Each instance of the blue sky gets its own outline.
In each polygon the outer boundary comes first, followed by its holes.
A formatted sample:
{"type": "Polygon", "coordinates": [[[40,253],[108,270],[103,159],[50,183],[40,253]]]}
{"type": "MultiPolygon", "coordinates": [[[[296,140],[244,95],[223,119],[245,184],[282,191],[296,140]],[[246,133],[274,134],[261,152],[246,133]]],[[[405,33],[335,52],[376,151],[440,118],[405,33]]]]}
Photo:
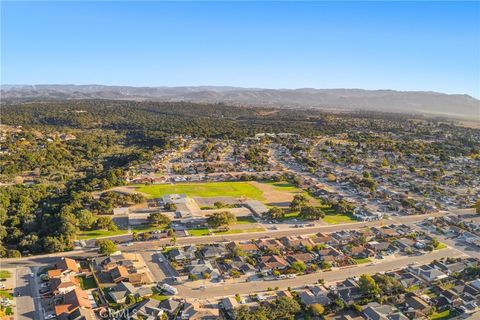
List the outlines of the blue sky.
{"type": "Polygon", "coordinates": [[[209,3],[161,2],[2,2],[1,43],[1,75],[3,84],[103,84],[145,86],[226,85],[249,87],[284,88],[314,87],[319,88],[349,88],[415,90],[429,90],[450,93],[464,93],[480,97],[480,2],[259,2],[213,2],[209,3]]]}

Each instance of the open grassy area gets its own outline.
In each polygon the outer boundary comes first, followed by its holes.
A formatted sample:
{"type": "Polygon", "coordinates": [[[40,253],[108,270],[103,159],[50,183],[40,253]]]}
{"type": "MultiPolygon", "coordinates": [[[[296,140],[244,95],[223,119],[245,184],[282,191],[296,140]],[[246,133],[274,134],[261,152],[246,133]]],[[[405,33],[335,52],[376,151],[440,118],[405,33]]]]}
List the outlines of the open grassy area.
{"type": "Polygon", "coordinates": [[[214,234],[230,234],[245,233],[249,233],[260,232],[265,231],[265,229],[260,227],[258,228],[240,229],[231,229],[227,231],[214,231],[214,234]]]}
{"type": "Polygon", "coordinates": [[[10,278],[11,276],[11,272],[6,270],[0,270],[0,278],[4,279],[6,278],[10,278]]]}
{"type": "Polygon", "coordinates": [[[77,239],[80,240],[85,240],[103,237],[108,237],[127,234],[128,230],[107,231],[109,230],[92,230],[90,231],[81,231],[81,232],[77,234],[77,239]]]}
{"type": "Polygon", "coordinates": [[[295,211],[293,212],[288,212],[284,214],[283,219],[289,219],[298,218],[298,217],[300,213],[299,211],[295,211]]]}
{"type": "Polygon", "coordinates": [[[210,230],[207,228],[189,229],[188,231],[191,236],[205,236],[210,235],[210,232],[216,235],[229,234],[249,233],[260,232],[265,231],[265,229],[260,227],[259,228],[239,229],[231,229],[224,231],[214,230],[210,230]]]}
{"type": "Polygon", "coordinates": [[[257,221],[251,216],[239,216],[241,217],[237,217],[236,225],[237,224],[245,224],[256,223],[257,221]]]}
{"type": "Polygon", "coordinates": [[[83,290],[85,290],[92,289],[97,287],[94,277],[78,277],[78,278],[80,281],[80,285],[83,290]]]}
{"type": "Polygon", "coordinates": [[[150,225],[138,225],[131,228],[132,232],[137,232],[139,233],[152,231],[159,230],[165,230],[167,226],[165,225],[156,226],[150,225]]]}
{"type": "Polygon", "coordinates": [[[325,222],[329,224],[333,224],[350,223],[356,222],[358,221],[349,215],[339,214],[327,214],[322,220],[325,222]]]}
{"type": "Polygon", "coordinates": [[[336,212],[336,211],[329,207],[325,207],[321,209],[325,212],[326,216],[322,219],[325,223],[331,224],[350,223],[354,222],[358,222],[352,215],[340,214],[336,212]]]}
{"type": "Polygon", "coordinates": [[[363,264],[372,262],[372,260],[368,258],[355,258],[352,260],[354,260],[356,264],[363,264]]]}
{"type": "Polygon", "coordinates": [[[320,205],[321,203],[319,200],[313,197],[307,192],[288,182],[284,181],[276,182],[278,181],[261,181],[260,184],[265,184],[270,186],[276,191],[287,193],[294,195],[296,194],[300,194],[304,195],[307,199],[309,199],[311,205],[320,205]]]}
{"type": "Polygon", "coordinates": [[[145,193],[154,198],[173,193],[180,194],[185,194],[191,197],[212,197],[221,196],[242,197],[259,200],[263,200],[262,191],[257,188],[248,182],[209,182],[205,183],[182,183],[172,184],[150,185],[138,185],[138,191],[145,193]]]}

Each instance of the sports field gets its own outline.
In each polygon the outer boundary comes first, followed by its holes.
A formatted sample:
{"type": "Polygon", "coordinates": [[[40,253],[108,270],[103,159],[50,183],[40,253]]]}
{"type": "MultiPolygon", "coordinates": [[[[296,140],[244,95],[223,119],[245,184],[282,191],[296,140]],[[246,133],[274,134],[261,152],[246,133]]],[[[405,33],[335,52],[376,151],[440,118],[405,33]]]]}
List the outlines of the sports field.
{"type": "Polygon", "coordinates": [[[216,182],[194,183],[159,184],[155,185],[135,185],[135,191],[140,192],[147,195],[147,197],[156,198],[170,194],[185,194],[190,197],[218,197],[222,196],[238,198],[253,199],[262,201],[267,204],[284,206],[289,204],[295,194],[304,194],[310,201],[311,205],[319,205],[318,200],[310,196],[304,191],[290,183],[286,182],[264,182],[252,181],[250,182],[216,182]]]}
{"type": "Polygon", "coordinates": [[[210,182],[206,183],[185,183],[169,184],[147,185],[137,185],[137,191],[144,193],[153,198],[155,198],[170,194],[185,194],[191,197],[205,197],[228,196],[237,198],[241,197],[263,201],[264,199],[263,192],[250,183],[248,182],[210,182]]]}

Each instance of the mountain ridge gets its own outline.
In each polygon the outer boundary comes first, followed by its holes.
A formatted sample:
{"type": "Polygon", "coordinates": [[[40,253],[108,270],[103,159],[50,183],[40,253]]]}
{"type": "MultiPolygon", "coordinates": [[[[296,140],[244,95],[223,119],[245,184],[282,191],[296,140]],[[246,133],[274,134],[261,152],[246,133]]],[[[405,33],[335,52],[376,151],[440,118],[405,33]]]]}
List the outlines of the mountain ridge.
{"type": "Polygon", "coordinates": [[[163,86],[153,87],[115,86],[93,84],[89,85],[41,85],[1,85],[1,93],[2,99],[22,99],[26,100],[49,99],[56,100],[89,99],[151,100],[156,101],[183,101],[213,103],[226,103],[236,105],[263,106],[273,106],[293,108],[306,108],[350,110],[361,110],[444,115],[460,117],[477,117],[480,121],[480,100],[465,94],[448,94],[431,91],[399,91],[388,89],[373,90],[340,88],[336,89],[317,89],[313,88],[281,89],[247,88],[228,86],[192,86],[170,87],[163,86]]]}

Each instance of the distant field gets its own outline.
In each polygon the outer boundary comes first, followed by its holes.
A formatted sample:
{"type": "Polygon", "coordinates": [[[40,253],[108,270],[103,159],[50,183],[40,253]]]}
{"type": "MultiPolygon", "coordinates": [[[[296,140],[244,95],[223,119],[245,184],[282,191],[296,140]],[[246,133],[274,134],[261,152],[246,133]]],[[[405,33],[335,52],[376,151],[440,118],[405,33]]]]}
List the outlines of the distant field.
{"type": "Polygon", "coordinates": [[[80,232],[77,236],[77,240],[85,240],[103,237],[109,237],[127,234],[128,231],[126,230],[109,231],[103,230],[93,230],[91,231],[84,231],[80,232]]]}
{"type": "Polygon", "coordinates": [[[210,235],[210,232],[215,235],[228,234],[250,233],[261,232],[265,231],[265,229],[261,227],[257,227],[259,228],[239,229],[231,229],[226,231],[222,231],[210,230],[207,228],[189,229],[188,231],[191,236],[205,236],[210,235]]]}
{"type": "Polygon", "coordinates": [[[161,197],[165,195],[174,193],[177,194],[185,194],[191,197],[212,197],[221,196],[242,197],[264,201],[263,192],[250,183],[248,182],[209,182],[207,183],[186,183],[170,184],[148,185],[139,185],[137,191],[147,194],[152,198],[161,197]]]}
{"type": "Polygon", "coordinates": [[[334,224],[349,223],[358,222],[354,217],[350,215],[340,214],[330,208],[323,208],[323,210],[326,214],[326,215],[322,220],[326,223],[330,224],[334,224]]]}

